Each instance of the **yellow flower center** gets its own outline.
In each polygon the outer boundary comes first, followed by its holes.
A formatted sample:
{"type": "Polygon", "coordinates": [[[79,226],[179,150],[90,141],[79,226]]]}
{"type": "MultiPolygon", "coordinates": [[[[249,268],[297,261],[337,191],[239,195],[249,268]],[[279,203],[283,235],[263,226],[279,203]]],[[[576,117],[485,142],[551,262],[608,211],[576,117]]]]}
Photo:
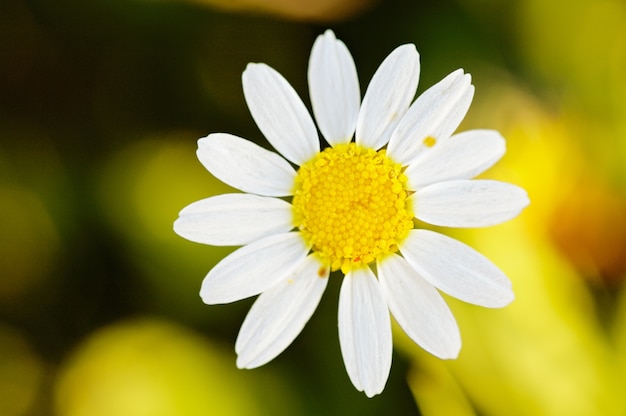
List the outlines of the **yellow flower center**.
{"type": "Polygon", "coordinates": [[[398,250],[398,245],[413,227],[413,213],[407,198],[407,178],[402,172],[402,166],[389,158],[384,149],[377,151],[349,143],[325,149],[300,167],[296,176],[293,202],[294,222],[312,248],[332,270],[341,269],[345,274],[354,267],[368,264],[398,250]]]}

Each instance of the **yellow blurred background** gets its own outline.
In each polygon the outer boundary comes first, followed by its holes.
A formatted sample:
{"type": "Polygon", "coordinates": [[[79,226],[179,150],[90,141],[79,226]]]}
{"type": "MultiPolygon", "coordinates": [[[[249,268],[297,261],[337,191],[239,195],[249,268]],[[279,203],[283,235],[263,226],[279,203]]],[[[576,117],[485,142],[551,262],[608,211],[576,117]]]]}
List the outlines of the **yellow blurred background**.
{"type": "Polygon", "coordinates": [[[626,290],[626,3],[618,0],[444,0],[440,2],[397,0],[211,0],[171,1],[111,0],[79,1],[11,0],[0,5],[0,416],[348,415],[359,414],[586,416],[626,414],[626,290]],[[459,66],[472,74],[476,92],[472,109],[460,128],[495,128],[507,138],[508,154],[485,175],[526,187],[532,203],[516,220],[488,229],[445,231],[476,248],[496,263],[512,279],[517,300],[504,310],[488,310],[448,299],[462,331],[463,348],[457,361],[442,361],[423,352],[400,331],[394,331],[394,365],[384,394],[370,399],[354,390],[341,363],[336,321],[339,275],[333,277],[316,314],[293,345],[271,363],[253,372],[235,369],[234,339],[252,300],[218,306],[204,306],[197,293],[205,273],[232,249],[196,245],[173,234],[172,223],[180,209],[191,202],[229,189],[206,172],[195,158],[196,139],[212,132],[230,132],[266,145],[245,107],[240,78],[247,62],[265,62],[283,73],[307,103],[306,70],[311,44],[325,28],[332,28],[354,54],[363,91],[376,67],[393,48],[403,43],[416,43],[423,63],[419,93],[459,66]]]}

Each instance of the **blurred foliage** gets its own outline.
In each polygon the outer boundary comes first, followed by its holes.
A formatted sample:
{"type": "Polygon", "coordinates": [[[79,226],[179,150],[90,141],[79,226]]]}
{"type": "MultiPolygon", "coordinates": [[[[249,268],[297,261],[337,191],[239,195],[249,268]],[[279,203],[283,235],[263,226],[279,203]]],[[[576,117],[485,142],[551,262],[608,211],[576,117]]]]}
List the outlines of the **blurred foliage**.
{"type": "Polygon", "coordinates": [[[212,414],[245,415],[273,415],[278,410],[297,415],[288,387],[275,380],[255,374],[248,377],[228,363],[233,353],[226,353],[223,346],[214,345],[207,340],[173,324],[152,319],[142,319],[123,323],[99,330],[90,336],[61,370],[55,396],[58,414],[73,416],[89,415],[152,416],[181,414],[190,416],[212,414]]]}
{"type": "Polygon", "coordinates": [[[21,415],[26,414],[37,407],[36,402],[42,391],[44,368],[44,364],[23,335],[16,330],[2,325],[0,329],[0,373],[0,414],[7,416],[21,415]]]}
{"type": "Polygon", "coordinates": [[[342,1],[330,0],[301,0],[297,1],[285,0],[185,0],[226,10],[244,12],[261,12],[275,14],[282,17],[296,20],[315,21],[321,22],[342,20],[347,18],[358,12],[371,4],[375,0],[346,0],[342,1]]]}
{"type": "Polygon", "coordinates": [[[626,403],[621,390],[626,372],[626,82],[626,3],[618,0],[557,0],[331,1],[244,0],[238,1],[78,1],[12,0],[0,4],[0,415],[56,415],[333,414],[382,414],[465,415],[624,415],[626,403]],[[203,305],[197,293],[204,274],[231,249],[195,245],[176,236],[171,228],[178,211],[188,203],[229,189],[209,175],[195,158],[195,140],[213,131],[230,132],[267,146],[247,111],[241,88],[241,73],[248,62],[265,62],[283,73],[307,103],[306,70],[311,44],[326,27],[331,27],[353,52],[363,90],[380,61],[398,44],[415,42],[422,57],[420,92],[459,66],[472,74],[477,93],[463,128],[496,128],[507,138],[508,153],[486,176],[519,184],[529,191],[532,205],[516,220],[494,228],[449,232],[476,247],[502,268],[513,281],[517,301],[503,310],[486,310],[449,299],[465,342],[458,361],[441,361],[423,352],[399,331],[394,332],[396,351],[390,379],[384,394],[370,400],[353,389],[342,365],[336,330],[336,309],[340,279],[334,275],[317,312],[295,343],[272,363],[253,371],[236,370],[233,341],[252,300],[211,307],[203,305]]]}

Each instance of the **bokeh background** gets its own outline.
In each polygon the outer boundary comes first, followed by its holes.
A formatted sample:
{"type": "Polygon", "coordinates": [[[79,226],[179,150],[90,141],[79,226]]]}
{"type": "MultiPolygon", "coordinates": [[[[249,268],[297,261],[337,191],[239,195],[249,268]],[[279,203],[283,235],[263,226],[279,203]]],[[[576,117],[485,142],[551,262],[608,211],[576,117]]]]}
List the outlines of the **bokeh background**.
{"type": "Polygon", "coordinates": [[[444,0],[436,2],[399,0],[91,0],[12,0],[0,2],[0,416],[348,415],[409,414],[436,415],[626,415],[626,290],[626,2],[619,0],[444,0]],[[308,104],[306,71],[311,44],[327,28],[332,28],[354,54],[363,91],[377,66],[395,46],[415,42],[422,57],[421,92],[457,67],[472,73],[476,91],[474,103],[461,128],[496,128],[506,136],[509,150],[501,162],[484,175],[526,187],[533,203],[515,221],[482,230],[446,231],[487,255],[512,278],[517,300],[503,310],[488,310],[448,299],[461,328],[464,345],[457,361],[441,361],[427,354],[396,330],[393,368],[385,392],[371,400],[354,390],[344,370],[338,344],[336,318],[340,277],[333,275],[318,310],[294,344],[270,364],[252,371],[235,369],[234,339],[253,299],[223,306],[203,306],[198,294],[202,277],[232,248],[217,248],[191,243],[173,234],[172,224],[179,210],[190,202],[227,190],[195,160],[196,139],[212,132],[229,132],[267,145],[247,111],[241,88],[241,73],[248,62],[266,62],[284,74],[308,104]]]}

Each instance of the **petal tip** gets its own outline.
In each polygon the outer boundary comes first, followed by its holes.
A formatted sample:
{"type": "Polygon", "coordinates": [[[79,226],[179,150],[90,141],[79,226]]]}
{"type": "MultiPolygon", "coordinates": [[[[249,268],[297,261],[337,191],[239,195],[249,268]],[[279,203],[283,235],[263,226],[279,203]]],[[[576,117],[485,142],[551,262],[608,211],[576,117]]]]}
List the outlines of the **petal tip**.
{"type": "Polygon", "coordinates": [[[503,290],[499,297],[493,299],[491,303],[482,305],[483,307],[496,309],[503,308],[511,304],[515,300],[515,296],[513,291],[510,285],[508,288],[503,290]]]}
{"type": "MultiPolygon", "coordinates": [[[[249,78],[260,71],[264,70],[269,67],[265,64],[263,63],[249,62],[242,73],[242,80],[244,84],[248,81],[252,81],[249,78]]],[[[244,90],[244,95],[245,93],[245,88],[244,90]]]]}
{"type": "Polygon", "coordinates": [[[330,29],[328,29],[322,34],[324,35],[320,35],[328,38],[332,40],[336,40],[336,37],[334,31],[330,29]]]}
{"type": "Polygon", "coordinates": [[[209,135],[202,137],[197,140],[197,147],[196,154],[202,150],[203,150],[209,146],[212,136],[212,134],[209,134],[209,135]]]}
{"type": "Polygon", "coordinates": [[[204,290],[201,290],[199,294],[201,299],[203,303],[207,305],[211,305],[214,304],[211,299],[204,290]]]}
{"type": "Polygon", "coordinates": [[[382,389],[369,390],[365,390],[363,391],[368,398],[372,398],[380,394],[384,390],[384,386],[382,389]]]}
{"type": "MultiPolygon", "coordinates": [[[[184,238],[184,236],[180,233],[183,232],[182,227],[182,221],[181,217],[178,217],[173,223],[172,228],[175,233],[180,236],[184,238]]],[[[180,212],[184,211],[184,207],[183,210],[180,212]]]]}
{"type": "Polygon", "coordinates": [[[250,63],[247,63],[246,67],[244,70],[244,72],[252,69],[260,67],[264,65],[263,63],[252,62],[248,62],[250,63]]]}
{"type": "Polygon", "coordinates": [[[247,357],[244,356],[239,353],[238,353],[236,361],[236,367],[243,370],[246,369],[251,369],[255,367],[251,365],[251,360],[247,357]]]}
{"type": "Polygon", "coordinates": [[[448,75],[449,76],[450,76],[453,78],[457,78],[463,76],[465,73],[463,68],[458,68],[448,75]]]}
{"type": "Polygon", "coordinates": [[[515,300],[515,295],[512,289],[509,289],[508,293],[506,293],[506,296],[503,296],[502,305],[502,307],[508,306],[510,304],[515,300]]]}
{"type": "Polygon", "coordinates": [[[416,61],[416,65],[419,65],[420,57],[420,55],[415,45],[415,44],[410,43],[408,44],[404,44],[399,46],[396,50],[400,53],[411,55],[414,61],[415,60],[416,61]]]}
{"type": "Polygon", "coordinates": [[[213,134],[214,133],[212,133],[205,136],[201,137],[197,140],[197,144],[199,148],[201,145],[205,145],[206,141],[207,143],[208,141],[213,134]]]}
{"type": "Polygon", "coordinates": [[[404,44],[397,47],[397,50],[410,52],[412,53],[413,52],[418,53],[416,46],[412,43],[406,43],[408,44],[404,44]]]}
{"type": "Polygon", "coordinates": [[[446,360],[457,360],[460,353],[461,348],[461,344],[459,343],[458,347],[451,348],[443,353],[437,354],[436,355],[439,359],[446,360]]]}

